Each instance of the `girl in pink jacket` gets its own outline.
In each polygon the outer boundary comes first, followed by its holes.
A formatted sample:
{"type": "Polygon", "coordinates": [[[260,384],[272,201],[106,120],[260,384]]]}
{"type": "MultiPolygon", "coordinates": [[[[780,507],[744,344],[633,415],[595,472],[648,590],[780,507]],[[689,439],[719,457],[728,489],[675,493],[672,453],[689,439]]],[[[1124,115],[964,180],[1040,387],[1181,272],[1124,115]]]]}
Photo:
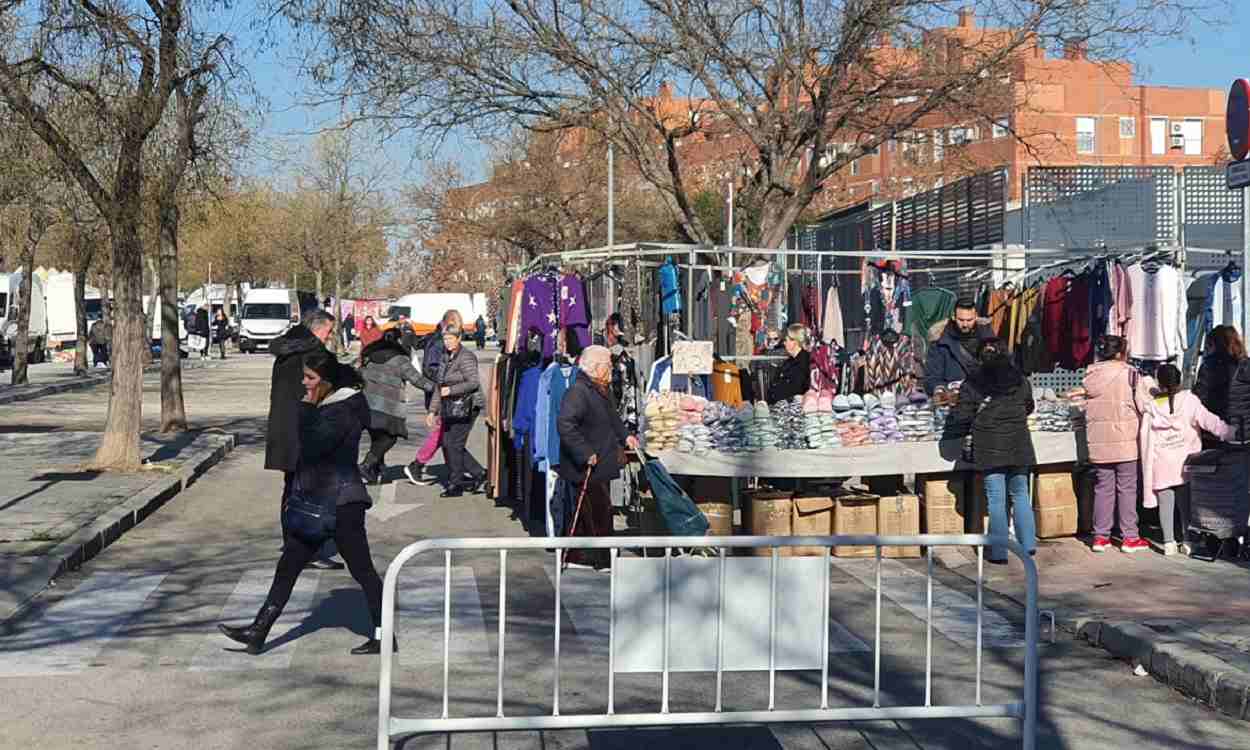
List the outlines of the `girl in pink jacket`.
{"type": "Polygon", "coordinates": [[[1225,441],[1234,438],[1235,430],[1206,409],[1194,393],[1181,389],[1181,373],[1174,365],[1163,365],[1156,370],[1157,386],[1151,390],[1152,397],[1146,404],[1140,432],[1141,455],[1143,467],[1144,505],[1150,507],[1158,506],[1164,541],[1164,555],[1189,554],[1188,531],[1190,512],[1188,488],[1184,486],[1182,472],[1186,457],[1203,449],[1199,428],[1225,441]],[[1175,537],[1175,524],[1179,520],[1182,531],[1182,544],[1178,547],[1175,537]]]}
{"type": "Polygon", "coordinates": [[[1105,335],[1098,340],[1097,350],[1099,361],[1088,368],[1082,383],[1087,396],[1085,405],[1088,458],[1095,470],[1094,531],[1093,551],[1101,553],[1111,548],[1110,532],[1117,515],[1123,538],[1120,551],[1131,553],[1149,549],[1149,544],[1139,536],[1137,505],[1139,458],[1138,440],[1143,402],[1149,398],[1143,379],[1127,361],[1127,345],[1124,337],[1105,335]]]}

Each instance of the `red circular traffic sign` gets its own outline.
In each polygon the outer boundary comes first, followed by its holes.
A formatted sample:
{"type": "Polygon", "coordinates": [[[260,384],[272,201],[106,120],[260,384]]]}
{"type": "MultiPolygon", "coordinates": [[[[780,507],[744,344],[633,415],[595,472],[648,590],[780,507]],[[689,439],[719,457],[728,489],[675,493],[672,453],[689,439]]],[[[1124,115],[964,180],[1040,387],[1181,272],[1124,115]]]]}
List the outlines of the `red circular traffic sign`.
{"type": "Polygon", "coordinates": [[[1250,151],[1250,81],[1243,78],[1234,81],[1230,89],[1226,112],[1226,133],[1232,157],[1238,161],[1245,159],[1250,151]]]}

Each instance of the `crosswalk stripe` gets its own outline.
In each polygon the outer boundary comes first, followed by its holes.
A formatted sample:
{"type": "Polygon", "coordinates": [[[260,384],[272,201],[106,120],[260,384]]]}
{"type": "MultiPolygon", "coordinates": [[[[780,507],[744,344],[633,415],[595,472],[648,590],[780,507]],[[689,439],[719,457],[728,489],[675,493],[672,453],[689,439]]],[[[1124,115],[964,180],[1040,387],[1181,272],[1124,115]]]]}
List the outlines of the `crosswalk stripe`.
{"type": "MultiPolygon", "coordinates": [[[[567,569],[561,575],[561,605],[573,625],[579,640],[586,644],[606,645],[609,631],[609,605],[610,575],[581,569],[567,569]]],[[[832,612],[829,619],[829,653],[869,652],[871,648],[833,617],[832,612]]],[[[544,569],[554,589],[555,573],[554,560],[547,560],[544,565],[544,569]]]]}
{"type": "MultiPolygon", "coordinates": [[[[443,657],[445,568],[409,566],[401,570],[397,587],[396,628],[400,646],[399,662],[404,665],[441,664],[443,657]]],[[[486,636],[486,627],[478,585],[472,568],[468,566],[452,566],[450,658],[453,666],[485,664],[494,652],[486,636]]]]}
{"type": "Polygon", "coordinates": [[[72,673],[85,669],[111,638],[142,613],[145,600],[161,583],[168,573],[130,574],[115,572],[99,572],[91,575],[64,599],[24,625],[20,633],[0,640],[0,677],[72,673]]]}
{"type": "MultiPolygon", "coordinates": [[[[283,640],[285,635],[299,626],[310,614],[320,579],[320,571],[304,570],[298,579],[286,607],[268,635],[266,651],[259,655],[253,656],[242,652],[243,646],[225,637],[214,627],[201,639],[189,671],[244,671],[268,669],[284,669],[289,667],[299,639],[283,640]]],[[[247,571],[240,579],[221,611],[218,621],[233,625],[244,625],[251,621],[264,603],[274,575],[272,568],[247,571]]]]}
{"type": "MultiPolygon", "coordinates": [[[[943,584],[935,576],[933,584],[933,626],[935,630],[951,640],[962,645],[976,645],[976,599],[943,584]]],[[[895,559],[882,558],[882,595],[922,622],[926,619],[927,607],[926,575],[912,569],[895,559]]],[[[984,646],[995,648],[1018,648],[1024,645],[1022,628],[1018,628],[1000,614],[987,607],[983,607],[982,617],[984,646]]],[[[876,560],[852,559],[833,557],[833,564],[870,589],[876,589],[876,560]]]]}

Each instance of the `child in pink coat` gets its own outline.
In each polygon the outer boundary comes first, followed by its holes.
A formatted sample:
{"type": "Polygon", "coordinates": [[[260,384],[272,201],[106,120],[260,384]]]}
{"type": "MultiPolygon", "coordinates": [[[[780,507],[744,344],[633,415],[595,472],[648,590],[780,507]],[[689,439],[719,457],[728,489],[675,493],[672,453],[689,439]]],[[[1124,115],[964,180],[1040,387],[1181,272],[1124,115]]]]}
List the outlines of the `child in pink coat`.
{"type": "Polygon", "coordinates": [[[1174,365],[1161,365],[1156,372],[1157,386],[1151,389],[1152,398],[1146,404],[1140,430],[1141,457],[1145,485],[1144,506],[1158,507],[1164,540],[1164,555],[1189,554],[1188,535],[1190,504],[1182,473],[1186,457],[1203,449],[1199,429],[1204,430],[1222,440],[1232,440],[1235,430],[1206,409],[1194,393],[1181,389],[1181,373],[1174,365]],[[1178,547],[1175,537],[1175,526],[1178,519],[1182,529],[1182,544],[1178,547]]]}

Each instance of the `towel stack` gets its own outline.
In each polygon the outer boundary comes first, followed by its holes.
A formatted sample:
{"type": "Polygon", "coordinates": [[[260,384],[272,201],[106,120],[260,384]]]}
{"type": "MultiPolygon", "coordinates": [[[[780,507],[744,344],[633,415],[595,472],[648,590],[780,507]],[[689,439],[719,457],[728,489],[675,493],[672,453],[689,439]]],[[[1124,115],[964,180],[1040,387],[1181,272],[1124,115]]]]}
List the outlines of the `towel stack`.
{"type": "Polygon", "coordinates": [[[744,424],[748,448],[755,451],[776,448],[779,440],[779,432],[776,424],[773,419],[769,405],[762,401],[758,401],[750,409],[750,417],[744,420],[744,424]]]}
{"type": "Polygon", "coordinates": [[[692,453],[696,455],[705,455],[713,448],[712,431],[701,423],[695,424],[685,424],[678,428],[676,451],[686,453],[692,453]]]}
{"type": "Polygon", "coordinates": [[[739,411],[730,405],[714,401],[708,403],[703,412],[702,419],[703,423],[710,431],[712,445],[715,449],[728,453],[737,453],[745,451],[747,447],[747,440],[745,428],[739,415],[739,411]]]}
{"type": "Polygon", "coordinates": [[[676,448],[678,441],[677,431],[682,421],[682,413],[679,394],[665,392],[650,394],[644,408],[645,428],[643,437],[647,451],[656,452],[676,448]]]}

